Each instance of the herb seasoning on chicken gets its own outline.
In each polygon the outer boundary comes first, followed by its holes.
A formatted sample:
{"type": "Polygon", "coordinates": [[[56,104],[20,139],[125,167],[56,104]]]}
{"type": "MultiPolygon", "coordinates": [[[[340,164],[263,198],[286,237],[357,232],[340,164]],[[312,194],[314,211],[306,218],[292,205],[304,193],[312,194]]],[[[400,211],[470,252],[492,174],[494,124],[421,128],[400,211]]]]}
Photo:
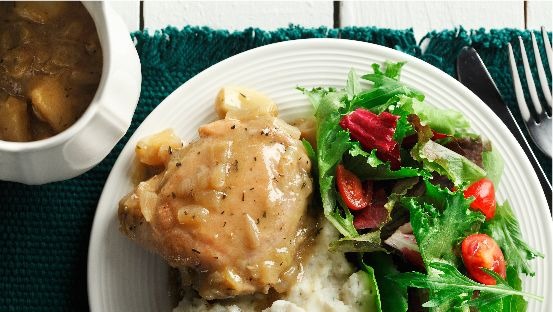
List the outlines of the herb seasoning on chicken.
{"type": "Polygon", "coordinates": [[[184,147],[170,130],[141,140],[137,146],[137,158],[142,163],[163,168],[158,174],[138,184],[134,191],[120,201],[119,218],[122,231],[130,238],[159,254],[189,277],[188,283],[205,299],[219,299],[255,293],[268,293],[271,288],[280,293],[286,292],[302,274],[301,256],[306,246],[312,243],[316,229],[316,218],[309,214],[308,207],[312,190],[311,163],[300,138],[300,131],[276,117],[276,106],[264,96],[246,89],[234,92],[232,88],[226,88],[221,91],[216,104],[219,115],[227,118],[199,127],[200,139],[184,147]]]}

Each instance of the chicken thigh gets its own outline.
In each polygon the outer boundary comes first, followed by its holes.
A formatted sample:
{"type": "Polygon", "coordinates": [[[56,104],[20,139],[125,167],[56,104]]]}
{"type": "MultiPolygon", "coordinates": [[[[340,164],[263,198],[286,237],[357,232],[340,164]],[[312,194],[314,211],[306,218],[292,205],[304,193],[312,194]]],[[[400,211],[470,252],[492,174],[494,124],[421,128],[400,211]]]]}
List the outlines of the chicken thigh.
{"type": "Polygon", "coordinates": [[[267,293],[272,288],[279,292],[285,292],[301,273],[301,252],[314,234],[316,220],[308,211],[308,205],[312,191],[311,162],[301,141],[298,129],[273,116],[267,115],[244,120],[227,118],[199,127],[200,139],[182,148],[172,143],[165,144],[160,150],[165,151],[164,171],[139,184],[132,193],[122,199],[119,206],[119,219],[122,232],[130,238],[162,256],[169,264],[186,272],[191,284],[204,299],[218,299],[254,293],[267,293]]]}

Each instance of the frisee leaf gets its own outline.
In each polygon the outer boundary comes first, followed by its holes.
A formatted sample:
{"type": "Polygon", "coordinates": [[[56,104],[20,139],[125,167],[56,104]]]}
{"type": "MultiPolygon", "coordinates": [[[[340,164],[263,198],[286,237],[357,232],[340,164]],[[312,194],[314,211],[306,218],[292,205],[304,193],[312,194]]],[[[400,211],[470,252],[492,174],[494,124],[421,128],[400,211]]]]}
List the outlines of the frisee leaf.
{"type": "Polygon", "coordinates": [[[519,224],[508,202],[504,202],[503,205],[497,205],[495,216],[485,224],[483,231],[490,236],[493,237],[502,249],[507,263],[515,268],[520,272],[533,276],[535,273],[530,266],[528,261],[537,257],[544,257],[543,254],[529,246],[522,238],[519,224]]]}
{"type": "Polygon", "coordinates": [[[415,237],[420,249],[421,255],[428,270],[429,264],[438,261],[446,261],[455,265],[459,264],[459,260],[454,251],[459,242],[468,235],[474,233],[485,219],[482,213],[469,210],[470,200],[465,199],[462,192],[452,192],[434,185],[425,179],[426,192],[423,196],[417,197],[405,197],[401,199],[401,204],[409,209],[410,213],[411,223],[415,237]]]}
{"type": "Polygon", "coordinates": [[[346,94],[342,91],[337,91],[330,89],[317,88],[309,91],[303,90],[308,96],[316,110],[315,115],[318,123],[317,128],[317,150],[316,150],[319,181],[319,188],[325,216],[339,231],[343,235],[347,237],[357,236],[358,234],[353,225],[353,217],[348,209],[343,209],[337,205],[337,200],[338,196],[334,186],[334,177],[336,165],[341,161],[343,155],[349,148],[351,144],[349,134],[339,126],[340,115],[339,110],[344,107],[343,101],[346,94]]]}

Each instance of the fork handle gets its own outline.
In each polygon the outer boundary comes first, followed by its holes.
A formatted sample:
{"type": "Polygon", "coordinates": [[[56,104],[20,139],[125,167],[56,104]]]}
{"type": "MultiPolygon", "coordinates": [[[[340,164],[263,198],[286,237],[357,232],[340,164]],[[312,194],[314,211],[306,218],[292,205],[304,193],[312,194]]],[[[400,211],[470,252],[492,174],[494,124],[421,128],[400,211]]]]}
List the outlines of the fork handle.
{"type": "Polygon", "coordinates": [[[519,143],[522,148],[530,161],[535,172],[542,187],[545,196],[547,201],[550,213],[552,209],[552,196],[553,192],[552,187],[550,182],[538,161],[528,142],[524,136],[511,111],[506,105],[505,107],[509,115],[510,119],[504,118],[503,120],[506,125],[511,131],[513,135],[519,143]]]}

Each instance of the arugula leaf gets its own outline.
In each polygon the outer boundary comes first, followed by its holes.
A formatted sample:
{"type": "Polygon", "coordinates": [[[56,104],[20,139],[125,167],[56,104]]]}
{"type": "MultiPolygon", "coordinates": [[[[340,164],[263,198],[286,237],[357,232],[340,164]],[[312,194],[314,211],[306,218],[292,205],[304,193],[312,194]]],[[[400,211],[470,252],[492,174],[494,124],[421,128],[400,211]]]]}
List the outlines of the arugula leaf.
{"type": "Polygon", "coordinates": [[[386,251],[382,246],[380,235],[380,231],[376,231],[353,237],[345,237],[331,243],[329,247],[329,251],[336,251],[344,253],[347,252],[365,252],[386,251]]]}
{"type": "Polygon", "coordinates": [[[404,312],[408,310],[407,291],[407,286],[397,283],[394,279],[395,276],[399,275],[399,272],[393,263],[393,261],[390,255],[380,252],[365,254],[364,259],[360,261],[361,268],[365,269],[365,267],[370,266],[378,269],[373,272],[379,289],[382,311],[391,312],[404,312]]]}
{"type": "Polygon", "coordinates": [[[375,180],[386,180],[412,177],[424,175],[425,173],[416,168],[403,167],[397,170],[392,170],[389,162],[384,162],[377,157],[376,150],[373,150],[369,153],[363,150],[358,142],[352,142],[351,146],[348,152],[350,157],[344,157],[344,166],[349,170],[353,172],[362,180],[368,179],[375,180]]]}
{"type": "MultiPolygon", "coordinates": [[[[521,311],[526,311],[527,306],[527,302],[522,296],[518,295],[512,295],[501,298],[501,299],[481,307],[479,312],[496,312],[500,311],[504,312],[521,311]]],[[[518,270],[511,266],[508,266],[506,270],[506,281],[511,288],[518,290],[522,290],[522,282],[518,274],[518,270]]]]}
{"type": "Polygon", "coordinates": [[[344,302],[350,301],[354,301],[358,310],[365,312],[382,312],[380,300],[380,295],[373,268],[365,265],[362,269],[352,274],[348,279],[343,287],[345,287],[353,290],[353,293],[343,295],[344,302]]]}
{"type": "Polygon", "coordinates": [[[495,239],[497,243],[501,246],[507,263],[517,269],[517,271],[532,276],[536,275],[527,261],[538,257],[544,258],[543,254],[530,247],[522,238],[519,224],[508,202],[504,202],[503,205],[497,205],[495,216],[485,224],[483,231],[487,234],[495,239]]]}
{"type": "Polygon", "coordinates": [[[485,220],[485,216],[481,213],[470,210],[469,207],[471,201],[464,198],[463,193],[459,191],[453,193],[446,189],[442,189],[425,180],[426,193],[420,197],[406,197],[401,199],[401,204],[409,209],[410,213],[411,223],[423,260],[428,270],[430,264],[436,261],[445,261],[455,264],[459,264],[459,260],[454,251],[459,242],[469,234],[474,233],[485,220]]]}
{"type": "Polygon", "coordinates": [[[424,95],[420,92],[403,84],[398,81],[402,66],[406,63],[402,62],[394,63],[390,62],[386,62],[386,68],[383,73],[380,69],[380,65],[374,63],[372,66],[374,73],[362,76],[362,78],[373,82],[374,84],[372,89],[362,92],[352,99],[349,110],[351,111],[358,107],[362,107],[369,109],[386,103],[390,101],[397,101],[398,96],[403,95],[416,98],[422,101],[424,99],[424,95]]]}
{"type": "Polygon", "coordinates": [[[406,95],[412,97],[424,98],[423,94],[406,86],[390,78],[384,77],[379,77],[377,80],[372,74],[363,76],[362,78],[370,78],[374,81],[381,81],[382,83],[380,86],[360,93],[351,101],[351,110],[361,107],[368,109],[387,103],[391,99],[400,95],[406,95]]]}
{"type": "MultiPolygon", "coordinates": [[[[543,298],[535,295],[519,291],[510,286],[496,274],[494,276],[498,281],[497,285],[492,286],[484,285],[474,281],[460,273],[455,266],[448,263],[438,262],[431,262],[429,265],[429,275],[416,272],[403,273],[392,277],[394,281],[406,287],[424,288],[430,290],[430,300],[423,305],[423,307],[439,307],[448,306],[453,307],[457,306],[472,307],[480,309],[491,303],[508,296],[521,296],[538,300],[543,300],[543,298]],[[480,292],[477,298],[472,298],[474,290],[480,292]]],[[[495,272],[489,273],[493,275],[495,272]]]]}
{"type": "Polygon", "coordinates": [[[422,144],[421,143],[417,143],[411,152],[413,158],[422,162],[425,169],[436,172],[441,175],[447,176],[457,187],[470,184],[486,176],[486,172],[468,159],[433,141],[429,140],[422,144]]]}
{"type": "Polygon", "coordinates": [[[349,73],[348,74],[348,78],[346,82],[346,89],[348,100],[353,100],[354,96],[361,92],[361,86],[357,75],[354,69],[351,69],[349,73]]]}

